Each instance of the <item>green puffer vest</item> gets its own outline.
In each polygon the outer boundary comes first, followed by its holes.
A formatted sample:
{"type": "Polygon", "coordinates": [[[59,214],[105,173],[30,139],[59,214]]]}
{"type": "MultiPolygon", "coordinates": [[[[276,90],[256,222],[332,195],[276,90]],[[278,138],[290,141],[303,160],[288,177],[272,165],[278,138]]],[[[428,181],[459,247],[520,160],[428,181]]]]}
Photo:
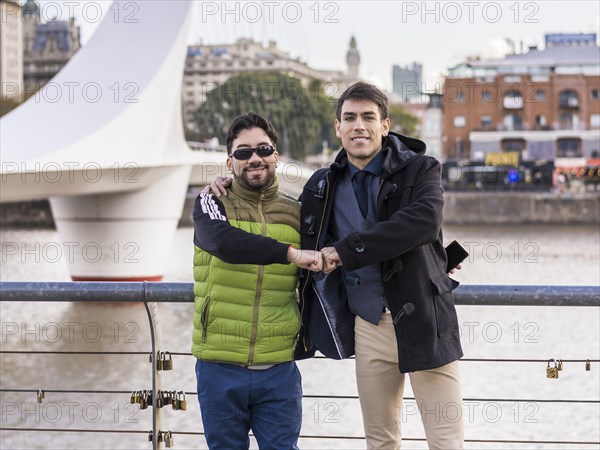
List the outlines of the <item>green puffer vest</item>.
{"type": "MultiPolygon", "coordinates": [[[[247,264],[228,264],[195,246],[194,263],[194,278],[195,310],[193,322],[192,354],[198,358],[210,361],[248,365],[281,363],[293,360],[293,354],[300,323],[297,295],[297,266],[293,264],[272,264],[263,266],[247,264]]],[[[227,218],[230,224],[251,233],[263,235],[284,243],[300,247],[300,208],[296,200],[278,191],[278,182],[276,178],[272,185],[264,191],[251,191],[234,182],[226,197],[220,198],[225,208],[227,218]]]]}

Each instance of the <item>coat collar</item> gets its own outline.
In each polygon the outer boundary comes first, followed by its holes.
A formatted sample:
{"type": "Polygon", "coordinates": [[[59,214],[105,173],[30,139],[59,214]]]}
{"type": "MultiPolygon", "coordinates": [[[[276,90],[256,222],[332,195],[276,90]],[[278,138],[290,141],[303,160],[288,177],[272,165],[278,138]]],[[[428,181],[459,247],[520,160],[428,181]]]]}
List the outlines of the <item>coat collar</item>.
{"type": "MultiPolygon", "coordinates": [[[[406,165],[413,157],[425,153],[426,149],[426,144],[420,140],[392,132],[389,132],[388,136],[382,141],[382,150],[384,157],[383,171],[382,175],[384,178],[396,172],[406,165]]],[[[330,169],[334,173],[344,169],[348,163],[347,152],[342,147],[330,169]]]]}

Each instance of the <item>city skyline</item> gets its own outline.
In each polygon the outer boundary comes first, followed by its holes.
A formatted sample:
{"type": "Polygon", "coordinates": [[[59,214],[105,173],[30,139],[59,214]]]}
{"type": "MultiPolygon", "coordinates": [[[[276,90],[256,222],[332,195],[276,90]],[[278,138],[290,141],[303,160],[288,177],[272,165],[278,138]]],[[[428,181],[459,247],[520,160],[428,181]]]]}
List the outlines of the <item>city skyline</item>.
{"type": "MultiPolygon", "coordinates": [[[[355,36],[361,57],[360,77],[392,91],[392,65],[406,66],[415,62],[423,64],[423,90],[430,91],[440,87],[447,69],[472,56],[487,58],[501,58],[509,48],[508,39],[512,40],[516,52],[527,51],[529,45],[543,46],[543,38],[545,33],[600,33],[600,6],[596,1],[571,1],[567,12],[560,2],[476,2],[369,2],[369,9],[356,2],[274,2],[195,2],[192,10],[191,29],[187,39],[189,44],[200,43],[211,44],[230,43],[241,37],[247,37],[266,44],[269,40],[275,40],[279,48],[306,62],[313,68],[329,70],[346,70],[345,58],[351,36],[355,36]],[[411,43],[403,47],[403,42],[411,43]]],[[[100,22],[105,16],[134,25],[139,2],[125,2],[115,5],[107,1],[59,1],[39,0],[43,20],[66,20],[73,14],[81,26],[83,46],[87,43],[100,22]]]]}

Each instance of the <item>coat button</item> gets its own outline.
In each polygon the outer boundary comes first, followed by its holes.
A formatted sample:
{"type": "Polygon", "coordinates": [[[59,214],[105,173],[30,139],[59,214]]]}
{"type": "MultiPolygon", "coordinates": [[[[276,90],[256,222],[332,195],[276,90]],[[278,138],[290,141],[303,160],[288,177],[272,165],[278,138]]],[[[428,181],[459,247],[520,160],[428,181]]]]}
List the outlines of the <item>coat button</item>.
{"type": "Polygon", "coordinates": [[[364,243],[360,242],[356,244],[355,248],[356,252],[361,253],[363,253],[365,251],[365,247],[364,243]]]}

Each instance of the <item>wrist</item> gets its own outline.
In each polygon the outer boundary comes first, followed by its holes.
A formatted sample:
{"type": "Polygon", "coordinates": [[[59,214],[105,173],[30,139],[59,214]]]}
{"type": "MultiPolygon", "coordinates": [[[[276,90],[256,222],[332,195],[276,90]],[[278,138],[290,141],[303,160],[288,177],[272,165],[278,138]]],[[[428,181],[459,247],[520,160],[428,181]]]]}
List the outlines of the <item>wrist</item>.
{"type": "Polygon", "coordinates": [[[299,261],[301,256],[301,251],[297,249],[292,245],[289,245],[287,255],[288,261],[291,263],[295,263],[299,261]]]}

